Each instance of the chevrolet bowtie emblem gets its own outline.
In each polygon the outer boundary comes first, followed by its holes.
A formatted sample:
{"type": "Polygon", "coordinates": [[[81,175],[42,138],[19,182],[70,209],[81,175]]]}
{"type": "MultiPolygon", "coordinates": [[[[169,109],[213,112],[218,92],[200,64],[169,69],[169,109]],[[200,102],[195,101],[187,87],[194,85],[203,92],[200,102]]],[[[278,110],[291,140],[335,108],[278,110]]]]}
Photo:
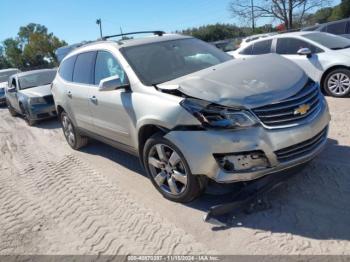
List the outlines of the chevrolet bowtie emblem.
{"type": "Polygon", "coordinates": [[[304,104],[300,106],[294,111],[294,115],[304,115],[309,111],[310,107],[310,105],[306,104],[304,104]]]}

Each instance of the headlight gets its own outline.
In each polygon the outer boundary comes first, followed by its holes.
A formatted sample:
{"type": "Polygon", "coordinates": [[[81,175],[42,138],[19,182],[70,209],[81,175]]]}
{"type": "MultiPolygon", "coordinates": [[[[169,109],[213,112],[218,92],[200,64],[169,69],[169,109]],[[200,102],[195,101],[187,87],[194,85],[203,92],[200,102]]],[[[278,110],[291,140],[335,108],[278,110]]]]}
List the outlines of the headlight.
{"type": "Polygon", "coordinates": [[[182,101],[179,104],[199,120],[204,127],[211,128],[219,128],[226,129],[239,128],[243,128],[253,126],[257,124],[257,122],[253,116],[249,112],[245,110],[237,110],[221,106],[214,105],[209,102],[204,101],[195,99],[186,99],[182,101]]]}
{"type": "Polygon", "coordinates": [[[33,97],[29,99],[29,102],[31,105],[36,104],[44,104],[45,102],[45,100],[41,97],[33,97]]]}

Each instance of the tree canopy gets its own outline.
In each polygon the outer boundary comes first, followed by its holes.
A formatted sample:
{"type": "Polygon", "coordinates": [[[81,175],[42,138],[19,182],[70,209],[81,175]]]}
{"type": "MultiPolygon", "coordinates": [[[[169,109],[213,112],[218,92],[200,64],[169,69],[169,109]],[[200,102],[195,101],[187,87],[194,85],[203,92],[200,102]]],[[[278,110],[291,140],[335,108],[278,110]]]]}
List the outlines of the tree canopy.
{"type": "Polygon", "coordinates": [[[286,29],[291,29],[296,26],[301,24],[306,14],[310,12],[316,8],[324,7],[325,5],[329,5],[330,1],[328,0],[249,0],[251,1],[243,0],[232,0],[229,8],[233,15],[247,20],[252,22],[253,28],[255,24],[255,20],[262,18],[270,18],[283,22],[286,29]]]}
{"type": "Polygon", "coordinates": [[[13,38],[4,39],[2,49],[0,53],[0,68],[9,67],[7,66],[16,67],[22,69],[29,69],[51,67],[57,65],[57,60],[54,52],[58,48],[67,44],[66,42],[61,40],[48,31],[48,29],[43,25],[31,23],[26,26],[20,27],[17,37],[13,38]],[[1,56],[5,60],[1,64],[1,56]]]}

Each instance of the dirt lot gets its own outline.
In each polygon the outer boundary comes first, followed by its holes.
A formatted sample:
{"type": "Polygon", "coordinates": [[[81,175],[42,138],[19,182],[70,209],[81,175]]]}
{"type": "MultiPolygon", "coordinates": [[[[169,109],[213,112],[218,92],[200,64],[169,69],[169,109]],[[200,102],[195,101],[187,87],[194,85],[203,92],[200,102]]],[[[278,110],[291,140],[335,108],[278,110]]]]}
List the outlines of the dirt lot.
{"type": "Polygon", "coordinates": [[[268,200],[272,207],[268,210],[240,217],[235,220],[235,225],[229,228],[217,228],[201,221],[211,203],[221,199],[217,196],[206,195],[189,205],[176,204],[163,199],[144,175],[136,158],[97,142],[93,142],[86,148],[79,152],[71,150],[65,141],[57,120],[49,120],[31,128],[26,125],[23,119],[11,117],[6,108],[0,108],[0,254],[184,254],[206,254],[210,253],[223,254],[350,254],[350,110],[349,99],[328,99],[332,115],[329,140],[326,150],[303,171],[284,185],[268,195],[268,200]]]}

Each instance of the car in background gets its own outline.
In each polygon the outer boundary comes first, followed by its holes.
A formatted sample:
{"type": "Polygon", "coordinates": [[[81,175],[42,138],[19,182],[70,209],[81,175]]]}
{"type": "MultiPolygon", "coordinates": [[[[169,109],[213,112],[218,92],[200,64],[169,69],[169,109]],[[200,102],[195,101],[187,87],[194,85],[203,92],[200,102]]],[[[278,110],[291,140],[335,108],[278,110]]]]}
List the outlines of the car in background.
{"type": "Polygon", "coordinates": [[[210,43],[215,46],[219,49],[225,52],[228,52],[236,50],[239,47],[236,44],[236,40],[234,39],[226,39],[228,40],[223,40],[212,42],[210,43]]]}
{"type": "Polygon", "coordinates": [[[320,24],[319,24],[301,29],[303,31],[316,31],[328,33],[343,36],[343,37],[350,38],[350,18],[346,18],[348,19],[339,20],[337,21],[320,24]]]}
{"type": "Polygon", "coordinates": [[[156,36],[117,41],[100,41],[75,49],[62,61],[52,87],[56,108],[67,143],[75,150],[87,145],[89,136],[138,156],[155,188],[166,198],[178,202],[189,202],[201,194],[210,179],[219,183],[232,183],[254,180],[267,175],[303,165],[318,155],[326,143],[330,117],[327,104],[316,83],[309,79],[303,70],[290,61],[277,55],[272,54],[247,60],[232,59],[228,54],[196,38],[174,34],[164,34],[158,31],[156,36]]]}
{"type": "Polygon", "coordinates": [[[0,105],[2,105],[6,103],[5,93],[5,89],[7,86],[9,78],[12,75],[20,72],[20,70],[16,68],[8,68],[10,69],[6,69],[0,70],[0,105]]]}
{"type": "Polygon", "coordinates": [[[245,47],[247,45],[251,42],[256,40],[264,38],[275,35],[278,33],[276,32],[272,32],[270,33],[266,33],[262,34],[252,35],[242,39],[241,44],[240,42],[239,48],[245,47]]]}
{"type": "Polygon", "coordinates": [[[55,77],[57,70],[55,69],[44,69],[40,70],[37,70],[20,73],[11,76],[9,80],[8,85],[5,90],[5,93],[8,109],[12,116],[16,116],[18,114],[23,115],[28,125],[32,126],[39,120],[56,116],[56,113],[53,98],[51,91],[51,84],[55,77]]]}
{"type": "Polygon", "coordinates": [[[55,54],[58,62],[60,63],[66,55],[67,55],[73,50],[79,47],[88,43],[90,42],[88,41],[83,41],[83,42],[70,45],[68,45],[61,47],[57,49],[56,48],[55,54]]]}
{"type": "Polygon", "coordinates": [[[279,34],[267,38],[254,41],[248,45],[235,51],[230,53],[236,58],[247,58],[270,53],[277,53],[299,65],[315,82],[319,83],[323,91],[329,95],[336,97],[346,97],[350,95],[350,39],[335,35],[319,32],[298,32],[279,34]]]}

